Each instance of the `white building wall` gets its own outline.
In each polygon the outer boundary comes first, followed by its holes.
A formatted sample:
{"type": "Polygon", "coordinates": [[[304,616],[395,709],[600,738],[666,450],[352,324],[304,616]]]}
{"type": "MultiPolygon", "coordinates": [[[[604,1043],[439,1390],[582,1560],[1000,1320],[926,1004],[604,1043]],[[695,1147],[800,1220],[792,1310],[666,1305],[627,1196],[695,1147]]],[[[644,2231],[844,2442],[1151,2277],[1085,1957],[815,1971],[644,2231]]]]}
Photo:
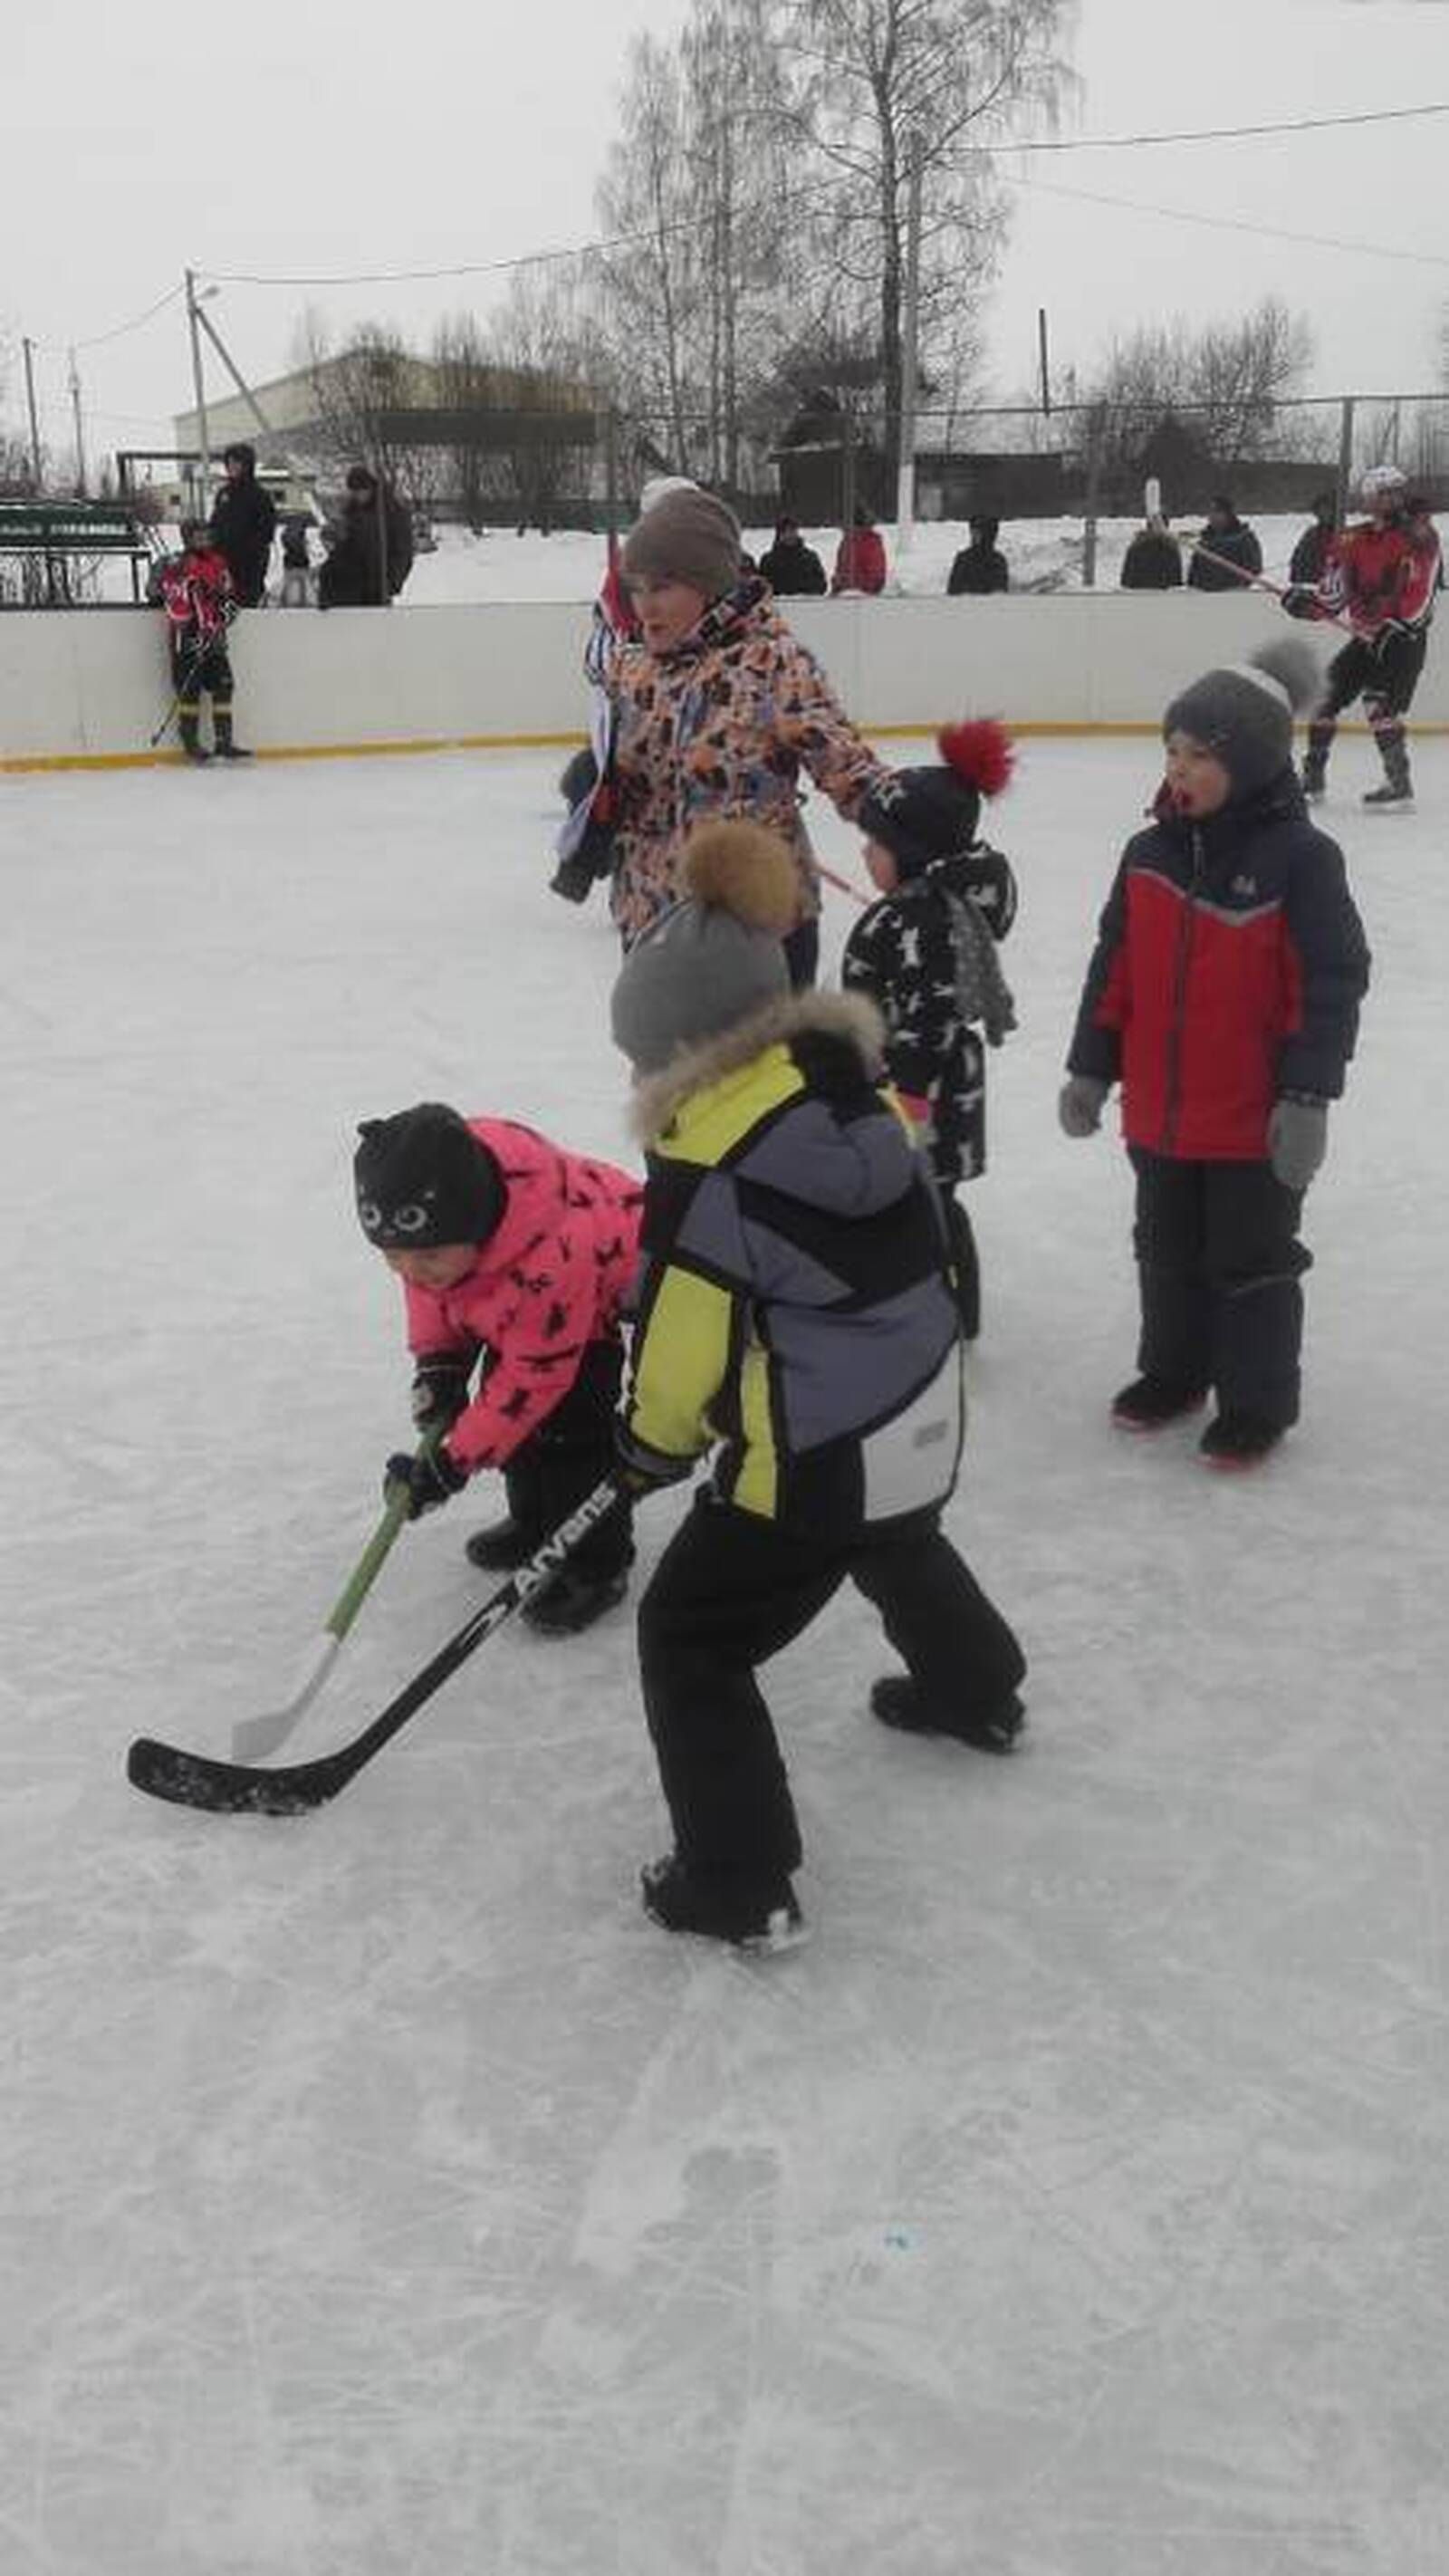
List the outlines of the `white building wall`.
{"type": "MultiPolygon", "coordinates": [[[[972,712],[1040,728],[1155,726],[1172,691],[1213,664],[1241,659],[1266,638],[1290,631],[1272,605],[1256,596],[1101,592],[969,601],[900,598],[790,602],[791,623],[822,660],[846,708],[867,730],[923,728],[972,712]]],[[[580,667],[589,606],[532,602],[368,611],[243,613],[232,636],[240,736],[263,751],[313,753],[371,746],[502,742],[580,734],[587,724],[588,698],[580,667]]],[[[0,613],[0,765],[133,757],[143,753],[170,697],[160,615],[77,611],[0,613]]],[[[1415,725],[1449,725],[1449,652],[1436,637],[1412,716],[1415,725]]],[[[1333,638],[1313,638],[1326,659],[1333,638]]]]}

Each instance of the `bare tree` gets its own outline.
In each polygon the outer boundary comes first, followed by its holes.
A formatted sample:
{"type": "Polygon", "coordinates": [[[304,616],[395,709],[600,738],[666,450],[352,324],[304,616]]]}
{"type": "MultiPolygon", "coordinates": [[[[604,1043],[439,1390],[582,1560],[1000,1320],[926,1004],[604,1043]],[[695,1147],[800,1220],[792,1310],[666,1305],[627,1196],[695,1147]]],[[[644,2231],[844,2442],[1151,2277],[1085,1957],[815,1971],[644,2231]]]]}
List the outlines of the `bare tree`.
{"type": "Polygon", "coordinates": [[[703,299],[701,254],[696,229],[684,87],[679,65],[663,44],[644,34],[631,45],[620,135],[610,150],[607,171],[598,193],[601,218],[613,240],[600,257],[598,269],[616,366],[634,404],[663,422],[670,464],[685,472],[696,463],[690,433],[699,408],[699,387],[690,381],[689,347],[703,299]]]}
{"type": "Polygon", "coordinates": [[[922,177],[918,348],[922,365],[955,387],[973,360],[975,319],[1005,233],[1007,198],[990,165],[972,146],[1007,132],[1028,111],[1053,118],[1071,76],[1056,49],[1068,12],[1067,0],[781,0],[779,30],[791,96],[790,121],[810,165],[823,179],[816,229],[839,277],[847,328],[873,314],[879,349],[888,466],[895,466],[902,412],[908,217],[913,159],[922,177]]]}
{"type": "Polygon", "coordinates": [[[436,476],[436,449],[408,436],[400,424],[408,413],[427,407],[435,400],[435,388],[398,333],[381,324],[364,323],[334,352],[324,323],[314,309],[304,316],[293,346],[300,340],[301,364],[309,375],[323,452],[335,464],[362,461],[416,499],[431,495],[436,476]]]}
{"type": "Polygon", "coordinates": [[[1265,451],[1275,430],[1279,408],[1301,382],[1314,353],[1311,326],[1271,296],[1239,319],[1194,328],[1181,318],[1168,325],[1145,326],[1111,348],[1090,389],[1090,399],[1100,413],[1106,470],[1122,478],[1134,474],[1150,441],[1172,422],[1188,448],[1222,470],[1265,451]]]}
{"type": "Polygon", "coordinates": [[[506,452],[518,508],[520,531],[531,523],[545,534],[556,522],[559,503],[573,490],[581,495],[589,483],[599,432],[599,397],[595,377],[595,334],[581,303],[578,277],[571,263],[515,272],[504,306],[492,323],[492,345],[512,384],[514,432],[506,452]]]}

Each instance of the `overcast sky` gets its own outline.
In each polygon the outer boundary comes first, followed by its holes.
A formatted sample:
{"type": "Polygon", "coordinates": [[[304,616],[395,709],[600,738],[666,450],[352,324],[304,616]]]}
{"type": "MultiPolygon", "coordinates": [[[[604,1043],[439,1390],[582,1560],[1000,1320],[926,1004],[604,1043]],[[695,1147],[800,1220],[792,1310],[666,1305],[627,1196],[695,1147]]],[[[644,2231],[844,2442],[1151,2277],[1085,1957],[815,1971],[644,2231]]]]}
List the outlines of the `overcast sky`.
{"type": "MultiPolygon", "coordinates": [[[[670,30],[687,14],[682,0],[551,0],[532,8],[449,0],[381,22],[347,0],[299,0],[287,10],[234,8],[209,20],[146,20],[102,0],[17,10],[0,35],[0,323],[10,362],[0,412],[15,427],[24,418],[19,335],[34,339],[43,435],[59,449],[71,441],[65,348],[128,323],[177,284],[182,270],[293,276],[492,262],[588,240],[625,46],[636,27],[670,30]]],[[[990,383],[1002,400],[1034,383],[1037,306],[1047,307],[1057,378],[1143,319],[1227,316],[1271,290],[1311,317],[1318,336],[1312,390],[1413,391],[1437,381],[1436,317],[1449,300],[1449,116],[1250,142],[1045,154],[1017,160],[1016,221],[989,318],[990,383]],[[1232,226],[1266,226],[1415,257],[1270,239],[1232,226]],[[1088,202],[1110,196],[1171,215],[1088,202]]],[[[1080,0],[1071,46],[1082,90],[1065,132],[1084,138],[1402,107],[1449,98],[1449,0],[1080,0]]],[[[374,315],[425,341],[440,314],[493,301],[500,281],[485,275],[421,286],[353,290],[228,284],[210,311],[253,382],[284,372],[299,311],[311,300],[336,327],[374,315]]],[[[137,329],[78,350],[90,448],[163,442],[191,390],[180,301],[137,329]]]]}

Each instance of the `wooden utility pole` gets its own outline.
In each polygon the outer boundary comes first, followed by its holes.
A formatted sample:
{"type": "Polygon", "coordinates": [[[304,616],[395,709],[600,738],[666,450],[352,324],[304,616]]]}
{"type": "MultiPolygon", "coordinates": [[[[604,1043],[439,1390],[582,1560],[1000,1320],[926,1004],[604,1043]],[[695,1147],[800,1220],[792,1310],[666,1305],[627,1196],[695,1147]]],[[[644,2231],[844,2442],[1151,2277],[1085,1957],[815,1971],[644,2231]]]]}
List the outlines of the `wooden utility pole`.
{"type": "Polygon", "coordinates": [[[87,472],[81,399],[81,388],[74,346],[69,353],[70,364],[69,385],[73,410],[76,458],[76,483],[78,497],[87,497],[87,472]]]}
{"type": "Polygon", "coordinates": [[[42,483],[42,458],[39,434],[33,363],[34,343],[29,337],[23,337],[22,344],[27,397],[33,481],[36,495],[40,495],[42,483]]]}
{"type": "MultiPolygon", "coordinates": [[[[209,508],[212,465],[201,356],[198,303],[195,272],[189,267],[184,271],[186,308],[189,334],[201,476],[201,509],[209,508]]],[[[197,505],[193,497],[192,510],[194,514],[197,505]]]]}
{"type": "Polygon", "coordinates": [[[920,133],[913,129],[907,139],[908,183],[906,252],[902,341],[901,404],[897,489],[897,543],[901,552],[909,548],[914,522],[915,488],[916,412],[918,379],[919,297],[923,148],[920,133]]]}

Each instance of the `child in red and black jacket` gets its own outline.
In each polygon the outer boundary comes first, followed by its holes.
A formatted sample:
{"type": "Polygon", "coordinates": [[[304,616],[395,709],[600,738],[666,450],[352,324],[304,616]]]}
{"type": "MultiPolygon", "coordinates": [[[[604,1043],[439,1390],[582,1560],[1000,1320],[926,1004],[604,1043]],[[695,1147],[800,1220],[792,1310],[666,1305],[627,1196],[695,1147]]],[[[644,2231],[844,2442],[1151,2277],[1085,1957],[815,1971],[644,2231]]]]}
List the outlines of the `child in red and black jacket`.
{"type": "Polygon", "coordinates": [[[171,668],[182,748],[189,761],[204,762],[209,756],[198,740],[201,694],[211,695],[214,745],[217,755],[227,760],[246,757],[233,738],[234,679],[227,648],[227,634],[236,606],[235,589],[228,566],[207,523],[188,518],[181,526],[182,552],[161,562],[153,576],[151,595],[166,613],[171,668]]]}
{"type": "Polygon", "coordinates": [[[1209,671],[1172,702],[1163,721],[1168,765],[1153,824],[1128,843],[1103,914],[1068,1058],[1058,1115],[1068,1136],[1092,1134],[1113,1083],[1121,1081],[1123,1131],[1137,1178],[1135,1241],[1141,1300],[1140,1375],[1116,1396],[1112,1417],[1124,1430],[1153,1431],[1216,1394],[1217,1410],[1199,1445],[1208,1464],[1248,1468],[1267,1455],[1299,1414],[1302,1278],[1312,1258],[1297,1237],[1303,1193],[1324,1158],[1328,1102],[1341,1094],[1370,963],[1338,846],[1311,823],[1291,765],[1293,710],[1314,702],[1318,666],[1304,646],[1285,640],[1240,667],[1209,671]]]}
{"type": "Polygon", "coordinates": [[[892,773],[862,801],[857,820],[866,835],[866,865],[881,898],[855,924],[841,957],[841,984],[873,1001],[886,1026],[886,1072],[921,1135],[943,1198],[964,1337],[975,1340],[981,1327],[979,1262],[972,1227],[954,1191],[985,1168],[985,1053],[1015,1026],[1014,1006],[994,954],[1016,917],[1017,885],[1007,857],[977,836],[981,799],[996,795],[1009,782],[1015,758],[1010,738],[999,724],[989,720],[946,727],[937,737],[942,763],[892,773]]]}
{"type": "MultiPolygon", "coordinates": [[[[353,1168],[359,1222],[404,1285],[415,1426],[431,1439],[418,1454],[389,1457],[384,1482],[407,1484],[413,1517],[445,1503],[485,1466],[503,1473],[509,1506],[507,1519],[473,1534],[465,1552],[481,1568],[502,1570],[523,1564],[614,1468],[614,1424],[623,1360],[621,1318],[636,1276],[643,1184],[614,1165],[566,1152],[531,1129],[500,1118],[465,1119],[449,1106],[426,1103],[362,1126],[353,1168]]],[[[577,1634],[623,1596],[632,1550],[630,1505],[623,1498],[578,1545],[566,1566],[524,1604],[523,1619],[544,1634],[577,1634]]]]}

